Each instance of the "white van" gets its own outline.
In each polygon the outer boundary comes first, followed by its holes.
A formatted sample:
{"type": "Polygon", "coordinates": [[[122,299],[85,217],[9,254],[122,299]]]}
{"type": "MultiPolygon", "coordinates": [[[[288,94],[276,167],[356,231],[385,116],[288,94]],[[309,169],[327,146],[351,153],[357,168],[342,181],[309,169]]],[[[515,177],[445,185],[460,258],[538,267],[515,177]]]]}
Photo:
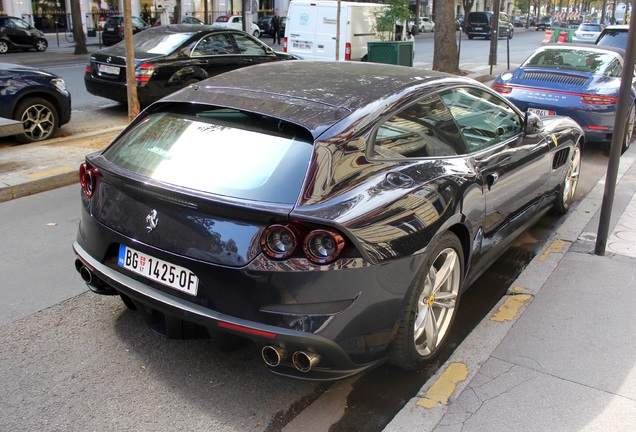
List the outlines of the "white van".
{"type": "MultiPolygon", "coordinates": [[[[284,51],[298,56],[306,60],[316,60],[335,61],[336,55],[337,1],[329,0],[314,1],[300,0],[292,0],[289,5],[285,30],[284,51]]],[[[365,60],[367,55],[367,42],[380,40],[376,34],[376,13],[386,5],[374,3],[362,3],[341,1],[340,21],[339,60],[365,60]]]]}

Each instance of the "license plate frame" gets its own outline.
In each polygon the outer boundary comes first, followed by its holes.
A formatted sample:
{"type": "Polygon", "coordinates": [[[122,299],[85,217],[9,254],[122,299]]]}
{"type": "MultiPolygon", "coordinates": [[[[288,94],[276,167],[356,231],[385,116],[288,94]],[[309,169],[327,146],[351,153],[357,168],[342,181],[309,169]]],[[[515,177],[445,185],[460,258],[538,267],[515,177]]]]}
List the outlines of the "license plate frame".
{"type": "Polygon", "coordinates": [[[555,112],[551,110],[546,109],[532,108],[528,108],[527,111],[537,115],[540,116],[551,116],[555,115],[555,112]]]}
{"type": "Polygon", "coordinates": [[[120,67],[102,64],[98,64],[98,70],[101,74],[105,74],[117,76],[120,74],[121,69],[120,67]]]}
{"type": "Polygon", "coordinates": [[[310,42],[292,42],[292,47],[297,49],[306,50],[311,50],[312,48],[312,43],[310,42]]]}
{"type": "Polygon", "coordinates": [[[155,257],[124,245],[120,243],[118,256],[117,265],[143,277],[192,296],[196,296],[198,291],[199,279],[193,272],[186,268],[155,257]]]}

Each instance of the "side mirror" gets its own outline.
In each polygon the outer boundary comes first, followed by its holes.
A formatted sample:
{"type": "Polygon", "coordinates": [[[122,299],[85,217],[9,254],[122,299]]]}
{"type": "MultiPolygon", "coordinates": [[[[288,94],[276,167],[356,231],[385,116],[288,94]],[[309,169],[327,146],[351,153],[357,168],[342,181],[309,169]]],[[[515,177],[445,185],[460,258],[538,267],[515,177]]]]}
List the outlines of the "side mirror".
{"type": "Polygon", "coordinates": [[[526,112],[524,120],[524,131],[526,135],[535,134],[543,130],[544,126],[542,121],[539,116],[535,114],[530,112],[526,112]]]}

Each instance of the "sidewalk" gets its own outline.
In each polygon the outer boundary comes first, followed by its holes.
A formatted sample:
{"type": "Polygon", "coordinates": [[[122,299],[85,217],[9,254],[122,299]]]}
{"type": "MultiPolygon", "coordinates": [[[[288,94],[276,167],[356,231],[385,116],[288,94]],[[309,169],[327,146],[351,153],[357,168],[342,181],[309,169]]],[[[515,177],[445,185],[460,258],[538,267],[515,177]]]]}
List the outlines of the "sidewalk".
{"type": "Polygon", "coordinates": [[[631,343],[636,336],[636,324],[633,313],[636,302],[636,166],[636,148],[632,147],[622,156],[612,216],[611,231],[605,256],[594,255],[595,239],[604,189],[604,179],[577,205],[547,243],[543,253],[532,261],[493,310],[469,335],[437,373],[385,428],[385,432],[561,431],[632,431],[636,422],[636,344],[631,343]]]}

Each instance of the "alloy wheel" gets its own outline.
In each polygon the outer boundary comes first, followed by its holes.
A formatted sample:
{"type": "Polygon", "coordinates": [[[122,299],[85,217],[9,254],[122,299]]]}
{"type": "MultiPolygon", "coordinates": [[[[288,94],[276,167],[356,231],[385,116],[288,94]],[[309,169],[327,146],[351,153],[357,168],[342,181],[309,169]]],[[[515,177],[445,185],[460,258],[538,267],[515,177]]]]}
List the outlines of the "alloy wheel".
{"type": "Polygon", "coordinates": [[[461,278],[461,262],[454,248],[446,248],[441,251],[434,261],[424,280],[424,286],[417,301],[417,312],[414,323],[414,342],[417,353],[425,358],[435,352],[451,326],[459,293],[461,278]]]}

